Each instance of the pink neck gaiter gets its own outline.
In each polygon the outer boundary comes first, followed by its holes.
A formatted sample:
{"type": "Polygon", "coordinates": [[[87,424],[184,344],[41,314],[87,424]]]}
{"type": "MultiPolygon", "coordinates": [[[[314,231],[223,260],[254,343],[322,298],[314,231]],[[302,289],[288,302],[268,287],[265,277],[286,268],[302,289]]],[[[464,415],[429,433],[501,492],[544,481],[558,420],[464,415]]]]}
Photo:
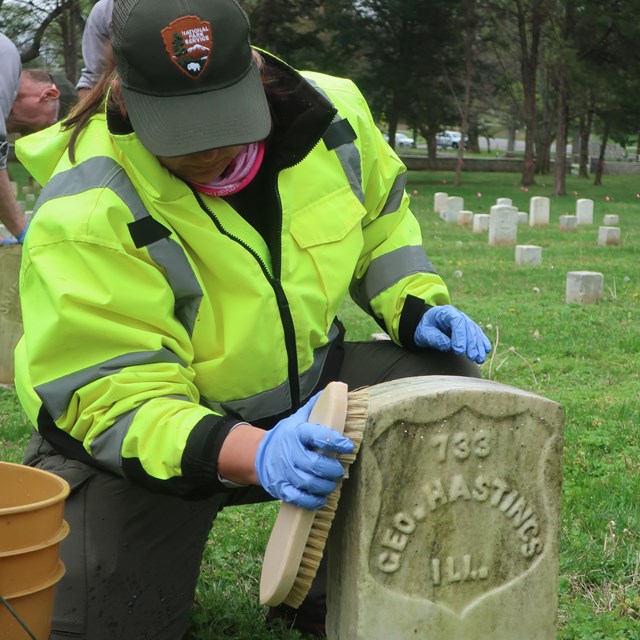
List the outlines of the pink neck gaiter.
{"type": "Polygon", "coordinates": [[[260,168],[264,155],[264,141],[247,144],[220,176],[207,184],[203,184],[194,182],[190,183],[197,191],[213,196],[222,197],[236,193],[249,184],[260,168]]]}

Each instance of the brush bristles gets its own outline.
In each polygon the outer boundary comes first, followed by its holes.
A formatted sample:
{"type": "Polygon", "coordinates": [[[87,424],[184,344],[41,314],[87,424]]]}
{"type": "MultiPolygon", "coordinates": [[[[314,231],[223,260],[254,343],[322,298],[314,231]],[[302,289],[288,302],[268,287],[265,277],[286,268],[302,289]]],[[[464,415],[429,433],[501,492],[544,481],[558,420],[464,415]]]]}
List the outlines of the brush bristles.
{"type": "Polygon", "coordinates": [[[305,598],[315,577],[323,555],[328,536],[337,508],[340,496],[343,480],[348,478],[348,468],[355,460],[364,436],[368,412],[368,390],[364,388],[349,393],[347,413],[343,434],[354,442],[354,449],[352,453],[338,455],[337,458],[343,465],[345,472],[343,477],[329,496],[325,505],[315,512],[314,518],[294,583],[283,603],[297,609],[305,598]]]}

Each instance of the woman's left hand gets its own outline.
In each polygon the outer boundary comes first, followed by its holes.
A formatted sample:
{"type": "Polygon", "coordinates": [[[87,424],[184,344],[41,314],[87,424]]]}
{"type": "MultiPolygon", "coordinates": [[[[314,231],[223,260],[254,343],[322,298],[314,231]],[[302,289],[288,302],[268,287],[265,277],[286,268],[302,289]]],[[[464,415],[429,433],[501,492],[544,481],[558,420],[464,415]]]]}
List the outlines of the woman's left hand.
{"type": "Polygon", "coordinates": [[[451,350],[458,355],[465,354],[471,360],[479,364],[483,363],[491,349],[491,343],[477,324],[461,311],[450,305],[443,305],[430,308],[423,316],[416,329],[413,339],[418,347],[429,347],[443,352],[451,350]]]}

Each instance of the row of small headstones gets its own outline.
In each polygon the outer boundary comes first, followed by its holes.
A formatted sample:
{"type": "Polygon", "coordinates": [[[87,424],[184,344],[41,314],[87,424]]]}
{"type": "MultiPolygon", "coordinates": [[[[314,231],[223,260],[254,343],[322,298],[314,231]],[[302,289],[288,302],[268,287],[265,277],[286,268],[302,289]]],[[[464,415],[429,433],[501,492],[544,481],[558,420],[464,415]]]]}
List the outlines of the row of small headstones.
{"type": "MultiPolygon", "coordinates": [[[[491,214],[476,214],[462,209],[463,198],[442,193],[435,193],[434,208],[445,221],[453,221],[453,211],[457,212],[454,220],[462,226],[472,226],[474,233],[489,231],[489,244],[493,246],[515,244],[516,240],[517,224],[529,223],[531,227],[549,225],[549,198],[536,196],[530,199],[531,216],[514,208],[511,199],[501,197],[491,209],[491,214]]],[[[584,271],[567,272],[565,299],[567,303],[594,303],[602,300],[604,287],[604,275],[598,272],[584,271]]],[[[577,210],[575,215],[560,216],[560,229],[564,231],[575,230],[578,225],[593,225],[593,201],[589,199],[579,199],[576,204],[577,210]]],[[[620,228],[612,225],[619,225],[619,216],[612,214],[606,214],[603,219],[603,226],[599,227],[598,242],[600,246],[620,246],[620,228]]],[[[542,263],[542,247],[533,245],[515,245],[515,263],[536,266],[542,263]]]]}
{"type": "MultiPolygon", "coordinates": [[[[545,226],[549,224],[549,198],[537,196],[530,199],[530,214],[518,210],[511,203],[510,198],[500,198],[491,209],[491,214],[477,214],[463,209],[463,198],[439,192],[434,195],[434,209],[446,222],[456,222],[462,226],[472,226],[474,234],[489,230],[489,244],[493,246],[516,244],[517,224],[528,224],[532,226],[545,226]]],[[[576,204],[576,215],[560,215],[560,231],[575,231],[579,225],[593,225],[593,199],[579,199],[576,204]]],[[[599,246],[619,246],[621,241],[618,215],[608,214],[603,217],[603,226],[599,227],[598,242],[599,246]]]]}

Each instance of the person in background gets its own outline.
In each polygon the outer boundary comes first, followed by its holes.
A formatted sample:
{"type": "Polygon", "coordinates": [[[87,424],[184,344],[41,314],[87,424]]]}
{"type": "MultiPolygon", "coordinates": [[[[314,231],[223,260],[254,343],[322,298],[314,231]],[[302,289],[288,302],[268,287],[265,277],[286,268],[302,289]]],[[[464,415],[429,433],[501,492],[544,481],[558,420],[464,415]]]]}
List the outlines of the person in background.
{"type": "Polygon", "coordinates": [[[83,65],[80,77],[76,86],[80,98],[86,95],[97,83],[105,67],[105,58],[110,36],[110,29],[114,0],[98,0],[91,10],[87,19],[83,33],[82,45],[83,65]]]}
{"type": "MultiPolygon", "coordinates": [[[[17,242],[23,242],[27,227],[27,221],[16,200],[7,171],[9,148],[7,136],[10,132],[23,135],[40,130],[53,124],[66,114],[76,101],[75,90],[69,81],[59,75],[57,83],[50,72],[39,69],[22,69],[19,54],[14,44],[5,35],[0,33],[0,221],[15,237],[17,242]]],[[[2,244],[12,243],[14,241],[5,239],[2,244]]]]}
{"type": "MultiPolygon", "coordinates": [[[[63,124],[18,141],[17,156],[44,187],[23,251],[20,292],[24,334],[16,350],[16,391],[34,429],[23,462],[60,475],[72,486],[64,511],[71,530],[60,551],[67,570],[57,589],[51,639],[177,640],[185,635],[208,534],[218,512],[226,506],[277,499],[311,510],[321,508],[343,472],[338,460],[322,454],[352,451],[352,441],[308,419],[318,394],[332,380],[344,381],[350,389],[415,375],[477,376],[491,346],[478,325],[450,303],[448,290],[424,252],[419,223],[410,211],[405,168],[376,127],[364,97],[351,81],[319,73],[299,72],[274,56],[250,47],[248,18],[235,0],[119,0],[114,5],[111,40],[116,66],[109,57],[101,80],[63,124]],[[348,294],[389,334],[390,340],[349,342],[337,314],[348,294]]],[[[302,632],[323,635],[326,608],[322,572],[299,610],[281,607],[268,610],[268,621],[281,620],[302,632]]]]}

